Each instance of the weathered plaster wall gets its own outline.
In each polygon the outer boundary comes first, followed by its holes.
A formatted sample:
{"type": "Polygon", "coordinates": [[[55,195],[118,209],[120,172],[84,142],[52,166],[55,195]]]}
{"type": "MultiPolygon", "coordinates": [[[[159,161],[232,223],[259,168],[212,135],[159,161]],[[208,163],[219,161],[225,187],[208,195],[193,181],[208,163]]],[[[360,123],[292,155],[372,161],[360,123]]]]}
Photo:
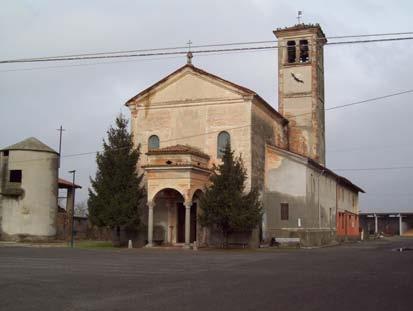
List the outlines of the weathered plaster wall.
{"type": "Polygon", "coordinates": [[[252,107],[251,122],[251,142],[252,150],[251,148],[252,170],[252,185],[256,187],[261,191],[265,190],[264,187],[266,144],[285,149],[288,149],[288,130],[287,126],[283,121],[283,120],[267,107],[258,99],[254,99],[252,107]]]}
{"type": "Polygon", "coordinates": [[[336,200],[336,187],[337,183],[335,179],[321,171],[315,169],[311,167],[308,167],[307,172],[307,204],[313,212],[313,216],[311,222],[312,227],[317,228],[335,230],[336,200]]]}
{"type": "Polygon", "coordinates": [[[264,239],[268,240],[272,237],[300,237],[303,245],[319,245],[331,242],[335,237],[335,233],[336,225],[335,221],[336,205],[336,181],[334,177],[325,175],[308,165],[304,159],[287,152],[278,150],[267,145],[266,152],[266,177],[265,182],[264,205],[265,214],[264,221],[264,239]],[[289,209],[289,215],[288,220],[281,220],[281,203],[288,203],[289,209]]]}
{"type": "Polygon", "coordinates": [[[265,227],[264,231],[268,231],[267,235],[271,235],[272,230],[283,228],[298,228],[298,218],[301,218],[302,224],[304,220],[303,216],[307,214],[306,203],[306,166],[301,163],[299,159],[295,159],[279,153],[267,145],[266,150],[265,188],[264,197],[265,227]],[[281,220],[280,203],[289,203],[289,220],[281,220]]]}
{"type": "MultiPolygon", "coordinates": [[[[21,188],[24,190],[22,195],[16,196],[2,195],[1,205],[1,222],[2,238],[7,239],[34,238],[41,238],[54,237],[56,230],[57,196],[57,184],[58,158],[57,154],[45,152],[29,151],[10,150],[8,158],[8,169],[1,171],[7,176],[3,176],[3,182],[8,179],[8,170],[18,169],[22,171],[22,179],[21,188]]],[[[3,157],[3,166],[5,163],[5,157],[3,157]]],[[[6,185],[3,183],[2,192],[6,185]]],[[[14,187],[18,186],[13,184],[14,187]]]]}

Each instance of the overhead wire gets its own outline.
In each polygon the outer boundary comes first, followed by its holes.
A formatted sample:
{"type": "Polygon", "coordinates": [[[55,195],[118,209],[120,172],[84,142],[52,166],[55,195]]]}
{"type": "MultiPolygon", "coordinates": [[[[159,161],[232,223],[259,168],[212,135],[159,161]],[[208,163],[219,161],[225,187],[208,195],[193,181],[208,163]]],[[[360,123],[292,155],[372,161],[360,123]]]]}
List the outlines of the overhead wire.
{"type": "MultiPolygon", "coordinates": [[[[73,57],[90,56],[97,55],[116,54],[120,54],[142,52],[147,52],[162,51],[182,49],[193,48],[218,47],[226,46],[247,45],[258,44],[277,43],[279,40],[263,40],[259,41],[250,41],[238,42],[222,43],[208,44],[185,46],[163,47],[156,48],[138,49],[116,51],[87,53],[73,54],[60,55],[56,56],[38,57],[15,59],[18,60],[24,60],[45,59],[54,58],[73,57]]],[[[394,32],[392,33],[364,34],[332,36],[326,37],[327,40],[335,39],[358,38],[384,36],[407,35],[412,35],[413,32],[394,32]]],[[[319,38],[316,40],[324,40],[324,38],[319,38]]]]}
{"type": "MultiPolygon", "coordinates": [[[[183,55],[188,53],[188,50],[182,51],[169,51],[166,47],[160,52],[151,52],[151,50],[140,50],[149,52],[141,52],[137,53],[135,52],[131,53],[105,54],[98,53],[94,54],[85,54],[82,56],[73,56],[51,57],[29,58],[4,60],[0,61],[0,64],[22,63],[43,62],[65,61],[82,60],[102,59],[123,58],[139,57],[158,56],[183,55]]],[[[248,51],[270,49],[275,49],[287,47],[287,46],[270,45],[272,46],[260,46],[246,47],[226,48],[220,49],[190,50],[194,54],[215,53],[220,52],[248,51]]],[[[397,38],[386,38],[363,40],[342,41],[334,42],[327,42],[326,45],[354,44],[367,43],[380,42],[395,41],[412,40],[413,37],[399,37],[397,38]]],[[[311,43],[306,45],[312,45],[311,43]]]]}

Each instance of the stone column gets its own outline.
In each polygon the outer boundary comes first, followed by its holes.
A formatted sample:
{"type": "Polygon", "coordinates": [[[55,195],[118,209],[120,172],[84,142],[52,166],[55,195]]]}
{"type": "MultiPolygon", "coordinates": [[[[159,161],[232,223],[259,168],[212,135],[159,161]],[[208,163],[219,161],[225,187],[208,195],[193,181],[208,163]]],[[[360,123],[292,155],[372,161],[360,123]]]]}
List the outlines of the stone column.
{"type": "Polygon", "coordinates": [[[184,203],[185,207],[185,243],[184,248],[190,248],[190,214],[191,210],[192,202],[186,202],[184,203]]]}
{"type": "Polygon", "coordinates": [[[375,234],[378,234],[378,217],[375,213],[374,215],[375,221],[375,234]]]}
{"type": "Polygon", "coordinates": [[[402,225],[402,216],[403,215],[399,214],[399,234],[401,237],[403,233],[402,230],[403,232],[402,225]]]}
{"type": "Polygon", "coordinates": [[[150,201],[147,203],[148,207],[148,245],[147,243],[146,247],[152,247],[153,245],[153,216],[154,202],[152,201],[150,201]]]}

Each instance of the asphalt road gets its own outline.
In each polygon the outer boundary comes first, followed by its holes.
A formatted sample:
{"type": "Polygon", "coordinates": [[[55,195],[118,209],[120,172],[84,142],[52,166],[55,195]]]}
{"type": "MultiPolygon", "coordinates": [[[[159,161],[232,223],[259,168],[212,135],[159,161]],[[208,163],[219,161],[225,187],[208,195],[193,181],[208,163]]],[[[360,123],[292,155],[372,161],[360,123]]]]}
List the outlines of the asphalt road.
{"type": "Polygon", "coordinates": [[[94,250],[55,248],[0,247],[0,310],[172,310],[339,310],[413,310],[413,251],[399,252],[391,250],[397,247],[413,247],[413,238],[402,240],[366,242],[343,246],[318,249],[248,251],[203,251],[128,249],[118,250],[94,250]]]}

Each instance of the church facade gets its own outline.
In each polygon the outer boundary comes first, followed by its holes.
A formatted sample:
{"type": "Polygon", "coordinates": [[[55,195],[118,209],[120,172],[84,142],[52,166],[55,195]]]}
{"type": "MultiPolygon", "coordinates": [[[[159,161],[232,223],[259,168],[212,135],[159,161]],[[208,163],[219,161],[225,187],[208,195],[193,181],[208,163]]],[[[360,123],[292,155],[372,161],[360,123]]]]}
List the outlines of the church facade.
{"type": "Polygon", "coordinates": [[[197,223],[198,201],[208,183],[211,166],[220,162],[223,148],[229,140],[236,154],[241,154],[248,176],[246,188],[256,187],[260,191],[264,212],[261,226],[246,238],[251,246],[256,246],[261,242],[267,242],[276,237],[299,237],[304,245],[324,244],[338,238],[337,226],[346,225],[356,229],[345,233],[358,231],[358,193],[364,190],[325,167],[324,78],[323,49],[326,39],[319,25],[299,25],[274,31],[280,47],[278,65],[279,85],[278,89],[279,111],[275,109],[255,92],[198,68],[191,63],[189,58],[187,64],[135,96],[126,103],[131,113],[131,128],[135,144],[141,146],[142,155],[138,168],[144,172],[148,198],[146,214],[148,227],[148,247],[158,242],[189,247],[195,240],[200,246],[218,243],[217,233],[211,228],[203,228],[197,223]]]}

